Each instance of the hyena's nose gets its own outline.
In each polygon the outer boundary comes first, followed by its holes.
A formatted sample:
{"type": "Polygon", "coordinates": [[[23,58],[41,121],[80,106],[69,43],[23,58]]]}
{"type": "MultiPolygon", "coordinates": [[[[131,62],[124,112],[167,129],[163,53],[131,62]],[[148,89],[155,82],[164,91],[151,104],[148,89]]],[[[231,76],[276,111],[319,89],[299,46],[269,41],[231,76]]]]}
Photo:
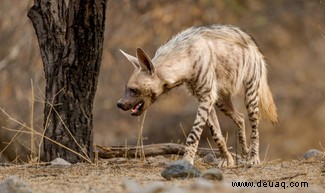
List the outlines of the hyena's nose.
{"type": "Polygon", "coordinates": [[[117,104],[117,107],[122,109],[123,108],[123,104],[119,101],[117,104]]]}
{"type": "Polygon", "coordinates": [[[125,111],[126,110],[125,105],[122,101],[118,101],[117,106],[119,108],[125,111]]]}

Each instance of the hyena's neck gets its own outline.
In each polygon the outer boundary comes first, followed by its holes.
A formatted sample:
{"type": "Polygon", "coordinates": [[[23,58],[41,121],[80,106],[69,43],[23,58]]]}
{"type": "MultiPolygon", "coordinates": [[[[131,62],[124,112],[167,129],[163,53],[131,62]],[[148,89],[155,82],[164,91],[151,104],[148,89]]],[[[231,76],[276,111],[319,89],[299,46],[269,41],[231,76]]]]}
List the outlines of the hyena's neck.
{"type": "Polygon", "coordinates": [[[203,64],[206,59],[205,57],[206,53],[204,52],[209,46],[205,39],[200,36],[198,37],[185,33],[185,35],[180,34],[165,44],[159,47],[152,61],[154,63],[159,77],[165,82],[164,87],[168,90],[172,89],[183,84],[188,84],[192,82],[194,76],[201,72],[196,72],[194,68],[199,66],[203,64]]]}
{"type": "Polygon", "coordinates": [[[163,60],[157,60],[156,67],[159,78],[163,81],[163,93],[165,93],[172,89],[177,87],[188,81],[191,77],[190,78],[191,72],[191,65],[189,59],[185,57],[180,57],[173,59],[165,60],[161,62],[163,60]]]}

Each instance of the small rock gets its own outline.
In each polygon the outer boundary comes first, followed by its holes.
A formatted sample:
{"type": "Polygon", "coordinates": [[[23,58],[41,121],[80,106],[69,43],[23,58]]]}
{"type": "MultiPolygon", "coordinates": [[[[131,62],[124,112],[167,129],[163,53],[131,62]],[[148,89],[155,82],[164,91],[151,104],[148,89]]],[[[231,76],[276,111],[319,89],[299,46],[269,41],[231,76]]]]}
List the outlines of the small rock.
{"type": "Polygon", "coordinates": [[[168,161],[167,160],[164,156],[157,156],[153,157],[149,157],[146,159],[149,164],[154,167],[163,166],[167,165],[168,161]]]}
{"type": "Polygon", "coordinates": [[[186,179],[189,178],[198,177],[202,174],[201,173],[197,168],[187,161],[185,160],[178,160],[168,165],[165,169],[161,174],[165,179],[170,180],[174,178],[186,179]]]}
{"type": "Polygon", "coordinates": [[[303,158],[304,156],[304,159],[319,158],[323,156],[324,156],[324,152],[322,152],[316,149],[312,149],[308,150],[308,151],[304,153],[303,158]]]}
{"type": "Polygon", "coordinates": [[[119,157],[115,158],[111,158],[106,160],[111,163],[122,164],[129,162],[131,162],[135,163],[139,162],[138,159],[130,159],[130,160],[126,158],[122,157],[119,157]]]}
{"type": "Polygon", "coordinates": [[[191,185],[192,188],[198,190],[215,190],[215,183],[212,182],[202,178],[198,178],[195,182],[195,183],[191,185]]]}
{"type": "MultiPolygon", "coordinates": [[[[129,160],[127,158],[121,157],[122,158],[117,158],[115,161],[115,163],[119,164],[123,164],[128,162],[129,160]]],[[[137,162],[139,161],[137,160],[131,160],[137,162]]]]}
{"type": "Polygon", "coordinates": [[[214,155],[210,153],[208,154],[207,155],[203,157],[202,161],[209,164],[212,163],[217,163],[218,162],[218,158],[217,160],[214,155]]]}
{"type": "Polygon", "coordinates": [[[166,187],[163,183],[159,182],[154,182],[147,184],[143,186],[141,186],[136,182],[132,180],[125,180],[124,185],[127,191],[131,193],[155,193],[162,192],[164,191],[166,187]]]}
{"type": "Polygon", "coordinates": [[[70,163],[65,160],[61,158],[57,158],[53,160],[53,162],[52,160],[50,164],[53,166],[69,166],[72,164],[70,163]]]}
{"type": "Polygon", "coordinates": [[[140,185],[137,183],[135,181],[126,179],[127,180],[125,180],[123,185],[125,189],[129,192],[135,192],[133,191],[138,190],[140,189],[140,185]]]}
{"type": "Polygon", "coordinates": [[[26,183],[18,179],[18,177],[14,176],[10,176],[10,177],[0,182],[0,192],[3,193],[32,193],[32,190],[28,187],[26,183]]]}
{"type": "Polygon", "coordinates": [[[159,182],[153,182],[151,183],[150,183],[144,186],[141,190],[142,191],[138,191],[138,193],[155,193],[162,192],[164,191],[166,187],[163,183],[159,182]]]}
{"type": "Polygon", "coordinates": [[[208,170],[200,176],[202,177],[202,178],[210,180],[216,180],[221,181],[223,179],[223,175],[221,170],[216,168],[213,168],[208,170]]]}

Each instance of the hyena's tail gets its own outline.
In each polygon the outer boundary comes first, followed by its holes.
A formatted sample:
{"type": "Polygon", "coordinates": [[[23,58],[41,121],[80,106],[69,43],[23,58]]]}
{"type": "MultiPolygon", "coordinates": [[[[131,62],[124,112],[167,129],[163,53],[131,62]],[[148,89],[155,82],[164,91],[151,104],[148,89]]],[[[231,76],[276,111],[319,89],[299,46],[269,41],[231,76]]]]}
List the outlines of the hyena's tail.
{"type": "Polygon", "coordinates": [[[269,86],[267,82],[267,71],[265,62],[263,60],[262,64],[263,63],[261,72],[260,83],[258,91],[259,101],[259,107],[262,118],[270,120],[272,123],[276,123],[278,122],[278,118],[277,109],[274,102],[269,86]]]}

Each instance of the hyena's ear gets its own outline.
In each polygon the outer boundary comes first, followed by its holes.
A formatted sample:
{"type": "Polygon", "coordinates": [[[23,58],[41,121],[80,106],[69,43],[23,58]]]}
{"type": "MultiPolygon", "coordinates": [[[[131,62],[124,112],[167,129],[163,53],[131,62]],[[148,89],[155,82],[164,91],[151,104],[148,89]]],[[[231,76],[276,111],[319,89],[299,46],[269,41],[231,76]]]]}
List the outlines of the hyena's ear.
{"type": "Polygon", "coordinates": [[[142,69],[146,70],[152,75],[156,74],[155,73],[155,68],[151,60],[148,56],[141,48],[137,48],[137,57],[139,62],[142,69]]]}
{"type": "Polygon", "coordinates": [[[135,57],[126,53],[120,49],[120,52],[133,64],[135,68],[140,68],[140,65],[138,59],[135,57]]]}

